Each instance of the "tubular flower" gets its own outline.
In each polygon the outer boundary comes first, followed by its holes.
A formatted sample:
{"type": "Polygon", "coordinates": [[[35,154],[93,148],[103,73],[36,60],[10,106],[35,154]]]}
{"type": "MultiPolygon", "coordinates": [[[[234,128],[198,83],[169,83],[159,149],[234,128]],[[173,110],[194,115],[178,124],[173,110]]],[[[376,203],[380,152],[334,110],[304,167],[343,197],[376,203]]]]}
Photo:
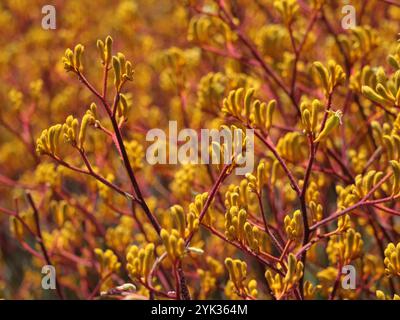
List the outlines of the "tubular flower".
{"type": "Polygon", "coordinates": [[[161,238],[165,247],[165,249],[170,259],[175,262],[176,261],[181,258],[182,258],[185,252],[185,241],[180,235],[179,231],[173,228],[171,232],[169,232],[163,228],[160,233],[161,238]]]}
{"type": "Polygon", "coordinates": [[[94,106],[92,104],[93,112],[91,108],[83,117],[80,127],[78,119],[77,119],[72,116],[68,116],[65,123],[62,126],[65,141],[71,144],[72,146],[82,150],[84,146],[84,143],[86,139],[86,134],[88,125],[93,125],[95,122],[94,114],[95,110],[94,106]]]}
{"type": "Polygon", "coordinates": [[[219,277],[224,274],[224,268],[222,263],[216,259],[212,258],[211,256],[207,256],[206,259],[208,270],[198,269],[197,272],[200,275],[201,283],[200,287],[201,289],[200,297],[205,297],[217,288],[218,281],[219,277]]]}
{"type": "Polygon", "coordinates": [[[289,49],[290,38],[286,27],[280,24],[269,24],[261,27],[257,32],[256,42],[257,46],[261,52],[264,56],[271,57],[278,60],[281,56],[281,53],[289,49]]]}
{"type": "Polygon", "coordinates": [[[339,40],[341,42],[343,49],[346,53],[350,61],[355,61],[361,58],[365,55],[365,52],[371,52],[377,48],[380,44],[380,38],[377,32],[369,26],[364,25],[362,26],[357,26],[351,29],[349,35],[340,35],[339,40]]]}
{"type": "Polygon", "coordinates": [[[101,59],[103,65],[109,65],[111,61],[112,57],[112,45],[113,41],[112,37],[108,36],[107,36],[104,42],[101,40],[97,40],[97,44],[96,45],[100,55],[101,59]]]}
{"type": "Polygon", "coordinates": [[[289,254],[287,265],[287,271],[284,277],[277,272],[274,277],[273,273],[268,269],[265,274],[266,279],[271,289],[275,296],[279,300],[286,294],[290,292],[291,290],[297,286],[299,281],[303,274],[303,266],[302,262],[298,261],[293,254],[289,254]]]}
{"type": "Polygon", "coordinates": [[[82,237],[81,230],[76,227],[73,223],[73,219],[64,222],[62,226],[58,229],[53,230],[51,233],[44,231],[43,236],[44,241],[47,247],[51,248],[54,250],[69,250],[81,242],[82,237]]]}
{"type": "Polygon", "coordinates": [[[184,50],[176,47],[172,47],[162,51],[155,56],[154,63],[155,68],[161,71],[160,77],[161,87],[166,91],[175,91],[173,90],[184,88],[186,85],[184,81],[193,68],[198,65],[200,56],[200,51],[196,48],[184,50]]]}
{"type": "Polygon", "coordinates": [[[100,265],[100,273],[102,276],[106,276],[110,273],[114,273],[119,271],[121,264],[122,263],[118,262],[118,258],[112,250],[108,249],[105,251],[99,248],[95,248],[95,253],[100,265]]]}
{"type": "Polygon", "coordinates": [[[320,205],[320,194],[319,189],[320,187],[318,181],[311,180],[307,189],[306,194],[306,201],[308,205],[310,213],[311,213],[312,220],[314,223],[321,220],[323,215],[323,207],[321,203],[320,205]]]}
{"type": "Polygon", "coordinates": [[[116,113],[119,119],[120,119],[120,123],[128,120],[128,112],[130,111],[132,104],[131,100],[131,96],[128,94],[122,94],[122,92],[119,96],[119,100],[117,106],[117,111],[116,113]]]}
{"type": "Polygon", "coordinates": [[[216,17],[204,16],[192,18],[189,25],[188,36],[189,41],[203,43],[208,43],[213,44],[219,46],[224,46],[231,42],[235,39],[236,35],[231,31],[227,24],[223,22],[220,18],[216,17]]]}
{"type": "Polygon", "coordinates": [[[328,243],[327,249],[326,250],[330,260],[333,264],[339,262],[341,266],[348,264],[353,260],[357,259],[361,255],[361,251],[363,246],[363,241],[361,238],[361,234],[350,228],[344,234],[340,235],[336,235],[332,236],[328,243]]]}
{"type": "Polygon", "coordinates": [[[66,141],[79,148],[79,149],[83,149],[84,143],[86,138],[86,134],[88,125],[92,125],[96,122],[97,108],[96,103],[92,103],[89,109],[82,118],[82,122],[80,127],[78,131],[79,121],[71,116],[67,117],[66,122],[64,125],[58,124],[44,130],[38,139],[37,142],[36,152],[41,155],[46,154],[54,156],[57,156],[60,148],[60,137],[62,132],[66,141]]]}
{"type": "Polygon", "coordinates": [[[296,0],[283,0],[279,1],[274,1],[274,6],[281,16],[283,20],[283,21],[286,25],[290,25],[293,21],[299,8],[299,6],[296,0]]]}
{"type": "Polygon", "coordinates": [[[314,287],[311,282],[307,281],[305,281],[304,286],[304,298],[307,300],[315,300],[315,295],[318,289],[318,287],[314,287]]]}
{"type": "Polygon", "coordinates": [[[82,55],[84,51],[84,46],[80,44],[77,44],[74,49],[74,51],[68,48],[65,52],[65,54],[62,61],[64,66],[65,71],[73,71],[78,73],[82,71],[83,70],[82,59],[82,55]]]}
{"type": "Polygon", "coordinates": [[[128,80],[131,81],[133,80],[133,72],[134,74],[133,68],[131,62],[126,60],[125,56],[121,53],[119,51],[117,55],[112,57],[112,65],[114,72],[114,83],[116,88],[118,92],[120,91],[123,83],[128,80]]]}
{"type": "Polygon", "coordinates": [[[229,165],[229,168],[226,173],[230,173],[234,168],[239,166],[243,159],[243,155],[246,151],[246,147],[249,139],[246,135],[246,132],[232,124],[230,127],[223,125],[221,127],[221,131],[224,132],[226,138],[233,143],[226,144],[222,144],[214,140],[210,146],[210,157],[212,163],[217,163],[220,171],[221,171],[225,165],[229,165]]]}
{"type": "Polygon", "coordinates": [[[239,210],[239,208],[235,206],[234,206],[227,210],[227,211],[225,215],[225,229],[226,229],[225,233],[229,240],[230,239],[236,239],[240,241],[244,241],[244,225],[246,221],[247,216],[247,212],[243,209],[239,210]]]}
{"type": "Polygon", "coordinates": [[[272,125],[272,118],[276,105],[276,101],[272,100],[267,104],[258,100],[252,101],[255,93],[255,89],[251,88],[245,91],[244,87],[234,90],[229,93],[228,97],[223,100],[223,104],[222,111],[223,113],[248,122],[266,132],[269,131],[272,125]]]}
{"type": "Polygon", "coordinates": [[[108,228],[105,236],[106,244],[111,248],[119,252],[123,252],[129,245],[133,240],[133,235],[132,231],[134,226],[134,219],[128,216],[122,216],[119,224],[112,228],[112,227],[108,228]]]}
{"type": "Polygon", "coordinates": [[[324,127],[320,133],[319,133],[314,141],[314,143],[318,143],[323,140],[326,139],[329,134],[336,128],[341,124],[342,113],[339,109],[338,111],[334,112],[333,115],[328,118],[324,127]]]}
{"type": "Polygon", "coordinates": [[[393,176],[392,195],[394,196],[398,195],[400,191],[400,163],[397,161],[393,160],[389,162],[391,166],[393,171],[393,176]]]}
{"type": "Polygon", "coordinates": [[[367,164],[367,163],[369,156],[367,149],[364,145],[358,149],[359,150],[353,149],[349,150],[349,158],[350,162],[355,174],[361,174],[367,164]]]}
{"type": "Polygon", "coordinates": [[[389,243],[384,252],[385,256],[384,262],[386,269],[385,267],[385,272],[387,276],[400,276],[400,244],[399,242],[396,246],[392,243],[389,243]]]}
{"type": "Polygon", "coordinates": [[[95,123],[96,119],[96,112],[97,108],[95,104],[93,103],[90,108],[85,114],[82,119],[82,120],[78,136],[78,147],[79,149],[83,149],[86,138],[86,136],[88,125],[92,125],[95,123]]]}
{"type": "Polygon", "coordinates": [[[195,180],[196,176],[196,169],[194,165],[189,164],[185,164],[175,172],[174,178],[170,185],[170,187],[172,190],[173,194],[177,197],[183,197],[187,196],[188,193],[191,193],[193,185],[193,181],[195,180]]]}
{"type": "Polygon", "coordinates": [[[218,106],[224,95],[226,90],[226,86],[228,81],[227,77],[223,73],[217,72],[219,73],[209,73],[202,78],[199,83],[197,91],[197,100],[196,107],[201,110],[208,110],[212,111],[214,106],[218,106]]]}
{"type": "Polygon", "coordinates": [[[54,156],[59,152],[60,137],[62,130],[62,126],[63,125],[59,124],[58,125],[52,126],[48,129],[45,129],[37,140],[36,145],[36,152],[40,155],[48,154],[54,156]]]}
{"type": "Polygon", "coordinates": [[[266,237],[266,233],[261,231],[257,226],[253,225],[247,221],[247,213],[245,209],[241,209],[239,210],[237,206],[233,206],[226,210],[225,219],[225,234],[228,239],[232,240],[236,240],[244,245],[248,245],[251,250],[257,252],[261,251],[265,251],[266,237]]]}
{"type": "Polygon", "coordinates": [[[350,218],[349,215],[346,214],[346,215],[339,217],[337,224],[337,229],[336,229],[339,233],[347,231],[351,226],[350,218]]]}
{"type": "Polygon", "coordinates": [[[30,230],[34,231],[34,233],[36,228],[35,225],[34,218],[32,210],[21,212],[18,220],[15,216],[10,217],[10,230],[13,235],[20,241],[24,240],[25,236],[31,235],[29,231],[30,230]],[[30,229],[29,230],[28,231],[27,227],[30,229]]]}
{"type": "Polygon", "coordinates": [[[293,214],[292,218],[288,215],[285,216],[284,220],[285,230],[288,237],[288,239],[292,240],[298,243],[300,243],[302,239],[303,235],[303,225],[301,212],[300,210],[296,210],[293,214]]]}
{"type": "MultiPolygon", "coordinates": [[[[189,206],[189,212],[187,216],[187,229],[186,233],[197,231],[199,227],[199,218],[203,210],[208,197],[208,193],[206,192],[201,194],[196,195],[194,202],[190,203],[189,206]]],[[[211,225],[213,221],[213,217],[210,208],[205,212],[202,222],[208,225],[211,225]]]]}
{"type": "Polygon", "coordinates": [[[53,214],[56,222],[59,227],[62,227],[64,223],[66,220],[75,218],[76,213],[75,208],[69,205],[68,204],[65,200],[63,200],[58,202],[53,200],[50,204],[50,210],[53,214]]]}
{"type": "Polygon", "coordinates": [[[140,249],[136,246],[131,246],[128,250],[126,257],[127,263],[126,268],[129,274],[132,279],[142,279],[146,282],[152,266],[155,260],[155,256],[154,251],[155,247],[153,243],[148,243],[145,247],[140,249]]]}
{"type": "MultiPolygon", "coordinates": [[[[338,194],[338,198],[337,202],[339,208],[346,208],[353,205],[364,197],[368,195],[371,190],[380,182],[384,175],[383,171],[369,170],[366,174],[362,175],[357,175],[355,178],[355,183],[345,187],[340,186],[336,186],[336,190],[338,194]]],[[[382,192],[388,191],[388,187],[386,183],[383,183],[373,194],[373,196],[379,197],[382,192]]]]}
{"type": "Polygon", "coordinates": [[[336,86],[343,84],[346,78],[345,74],[341,66],[334,61],[330,59],[326,68],[321,62],[317,61],[313,65],[322,83],[324,90],[326,96],[329,96],[333,91],[336,86]]]}
{"type": "Polygon", "coordinates": [[[181,237],[184,238],[188,236],[192,232],[196,231],[199,226],[199,222],[198,217],[200,213],[198,209],[202,210],[202,203],[199,201],[197,201],[198,207],[196,204],[192,204],[192,209],[187,216],[186,216],[182,207],[178,205],[171,207],[171,214],[181,237]]]}
{"type": "Polygon", "coordinates": [[[396,70],[399,70],[400,68],[400,45],[398,45],[393,53],[394,54],[389,54],[388,57],[388,61],[391,66],[396,70]]]}
{"type": "Polygon", "coordinates": [[[64,137],[65,141],[69,142],[70,143],[74,146],[78,145],[77,144],[77,137],[79,133],[79,121],[71,115],[67,117],[65,122],[63,126],[64,137]]]}
{"type": "Polygon", "coordinates": [[[207,270],[207,271],[202,269],[198,269],[197,272],[199,274],[200,280],[201,286],[200,284],[201,290],[201,291],[200,295],[201,299],[205,299],[207,295],[208,295],[213,291],[216,289],[216,285],[217,279],[211,275],[211,272],[207,270]]]}
{"type": "Polygon", "coordinates": [[[305,132],[310,133],[316,133],[319,117],[320,113],[321,115],[320,109],[321,111],[323,107],[322,104],[319,100],[315,99],[314,99],[311,104],[307,102],[303,102],[300,107],[301,109],[302,121],[302,125],[305,132]]]}
{"type": "Polygon", "coordinates": [[[307,156],[305,151],[306,149],[306,140],[304,136],[299,132],[289,132],[279,139],[277,146],[277,150],[281,156],[288,160],[292,162],[299,162],[304,160],[307,156]]]}
{"type": "Polygon", "coordinates": [[[383,291],[377,290],[376,293],[377,298],[380,300],[400,300],[400,296],[396,294],[393,295],[393,298],[392,298],[389,296],[385,295],[383,291]]]}
{"type": "MultiPolygon", "coordinates": [[[[103,183],[99,181],[97,181],[97,189],[98,187],[100,197],[106,201],[111,201],[113,194],[109,187],[103,183]]],[[[107,174],[106,176],[106,180],[109,182],[113,182],[115,180],[115,176],[112,174],[107,174]]]]}
{"type": "Polygon", "coordinates": [[[386,134],[382,136],[382,143],[388,160],[389,159],[398,159],[400,155],[400,136],[396,134],[392,134],[390,135],[386,134]]]}
{"type": "Polygon", "coordinates": [[[239,184],[240,185],[235,185],[231,184],[225,194],[225,199],[224,204],[226,209],[230,209],[233,206],[241,207],[246,209],[250,209],[257,208],[258,204],[256,200],[252,191],[251,183],[248,178],[254,179],[250,177],[253,175],[249,175],[247,179],[242,179],[239,184]]]}
{"type": "Polygon", "coordinates": [[[257,167],[256,173],[256,177],[252,174],[248,173],[246,174],[246,178],[248,182],[248,188],[253,192],[257,192],[260,196],[262,189],[266,183],[267,174],[266,169],[266,163],[260,161],[260,162],[257,167]]]}
{"type": "Polygon", "coordinates": [[[247,101],[244,101],[243,96],[244,88],[240,88],[236,90],[232,90],[229,94],[228,97],[223,100],[223,104],[222,111],[226,114],[231,115],[238,118],[242,117],[242,115],[245,111],[247,114],[248,107],[249,109],[248,105],[251,101],[251,98],[254,93],[254,89],[249,89],[246,93],[246,97],[245,97],[247,101]],[[246,103],[246,106],[244,106],[244,103],[246,103]]]}
{"type": "Polygon", "coordinates": [[[228,271],[230,281],[235,285],[236,293],[240,296],[245,297],[249,296],[253,297],[257,297],[258,293],[256,280],[249,280],[246,285],[247,271],[247,266],[245,262],[237,259],[226,258],[225,261],[225,265],[228,271]]]}
{"type": "Polygon", "coordinates": [[[143,168],[144,149],[142,145],[137,141],[135,140],[131,140],[125,144],[128,155],[129,156],[131,165],[133,170],[138,170],[143,168]]]}
{"type": "Polygon", "coordinates": [[[37,167],[34,174],[34,181],[39,184],[44,184],[55,187],[59,187],[61,184],[63,177],[63,168],[58,166],[57,168],[53,163],[42,163],[41,165],[37,166],[37,167]]]}
{"type": "MultiPolygon", "coordinates": [[[[374,102],[382,105],[389,106],[393,106],[400,107],[400,70],[398,70],[389,78],[383,68],[378,68],[376,73],[371,75],[373,81],[366,82],[362,87],[362,92],[365,97],[374,102]]],[[[389,59],[394,63],[393,59],[389,59]]]]}
{"type": "Polygon", "coordinates": [[[276,102],[275,100],[271,100],[268,104],[257,101],[253,104],[253,108],[254,108],[253,112],[250,116],[251,121],[254,125],[262,130],[265,130],[265,132],[269,132],[273,122],[273,114],[276,107],[276,102]]]}
{"type": "Polygon", "coordinates": [[[8,96],[8,100],[9,98],[10,102],[15,110],[19,110],[21,107],[23,103],[23,93],[17,90],[13,89],[9,92],[8,96]]]}

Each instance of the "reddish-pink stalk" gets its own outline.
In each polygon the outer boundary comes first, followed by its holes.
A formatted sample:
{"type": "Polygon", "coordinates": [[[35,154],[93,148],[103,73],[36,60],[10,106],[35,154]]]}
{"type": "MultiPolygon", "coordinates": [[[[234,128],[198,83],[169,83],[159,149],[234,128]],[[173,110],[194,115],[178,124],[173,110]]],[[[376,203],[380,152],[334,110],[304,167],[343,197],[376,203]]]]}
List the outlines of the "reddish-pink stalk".
{"type": "MultiPolygon", "coordinates": [[[[30,193],[28,193],[27,196],[28,201],[33,211],[34,219],[36,228],[37,236],[38,237],[36,237],[44,257],[47,264],[48,265],[54,266],[51,260],[44,242],[41,229],[38,210],[36,206],[30,193]]],[[[64,299],[64,295],[60,284],[57,275],[55,275],[56,289],[56,291],[60,299],[62,300],[64,299]]]]}
{"type": "Polygon", "coordinates": [[[338,218],[343,215],[352,211],[362,206],[374,205],[379,204],[397,199],[399,196],[394,197],[390,196],[385,198],[374,200],[367,200],[380,186],[392,176],[392,173],[388,173],[371,189],[365,197],[355,204],[343,210],[337,211],[326,218],[321,220],[310,227],[311,232],[312,231],[338,218]]]}
{"type": "Polygon", "coordinates": [[[136,197],[138,203],[142,208],[153,227],[159,235],[161,227],[155,216],[151,212],[143,196],[137,181],[130,162],[123,140],[119,125],[118,124],[115,115],[119,98],[119,93],[118,91],[114,99],[114,103],[111,108],[108,103],[98,91],[92,86],[81,72],[77,72],[77,74],[82,83],[100,100],[106,111],[112,124],[116,139],[116,145],[120,152],[123,162],[125,168],[132,186],[135,192],[136,197]]]}

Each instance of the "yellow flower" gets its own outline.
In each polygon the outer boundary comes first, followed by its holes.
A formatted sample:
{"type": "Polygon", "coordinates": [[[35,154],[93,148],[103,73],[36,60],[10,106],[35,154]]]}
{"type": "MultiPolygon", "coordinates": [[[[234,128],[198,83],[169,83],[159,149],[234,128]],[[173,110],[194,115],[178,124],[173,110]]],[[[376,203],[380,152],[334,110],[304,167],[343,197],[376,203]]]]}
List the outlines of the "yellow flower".
{"type": "Polygon", "coordinates": [[[385,267],[385,272],[387,276],[400,276],[400,244],[399,242],[396,246],[392,243],[389,243],[384,252],[385,256],[384,262],[386,269],[385,267]]]}

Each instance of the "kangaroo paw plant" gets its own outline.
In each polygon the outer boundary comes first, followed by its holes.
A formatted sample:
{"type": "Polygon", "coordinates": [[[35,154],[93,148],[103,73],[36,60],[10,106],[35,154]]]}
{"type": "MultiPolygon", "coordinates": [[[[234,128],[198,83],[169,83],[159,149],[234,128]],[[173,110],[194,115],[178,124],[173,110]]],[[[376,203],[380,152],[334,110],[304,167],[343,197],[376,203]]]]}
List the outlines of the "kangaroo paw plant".
{"type": "Polygon", "coordinates": [[[399,1],[379,0],[202,0],[170,1],[141,0],[57,1],[55,30],[41,25],[41,0],[0,2],[0,102],[0,299],[143,299],[160,300],[227,299],[257,300],[363,299],[400,300],[400,44],[398,40],[400,13],[399,1]],[[43,283],[57,290],[44,290],[43,283]],[[53,272],[43,277],[50,266],[53,272]]]}

